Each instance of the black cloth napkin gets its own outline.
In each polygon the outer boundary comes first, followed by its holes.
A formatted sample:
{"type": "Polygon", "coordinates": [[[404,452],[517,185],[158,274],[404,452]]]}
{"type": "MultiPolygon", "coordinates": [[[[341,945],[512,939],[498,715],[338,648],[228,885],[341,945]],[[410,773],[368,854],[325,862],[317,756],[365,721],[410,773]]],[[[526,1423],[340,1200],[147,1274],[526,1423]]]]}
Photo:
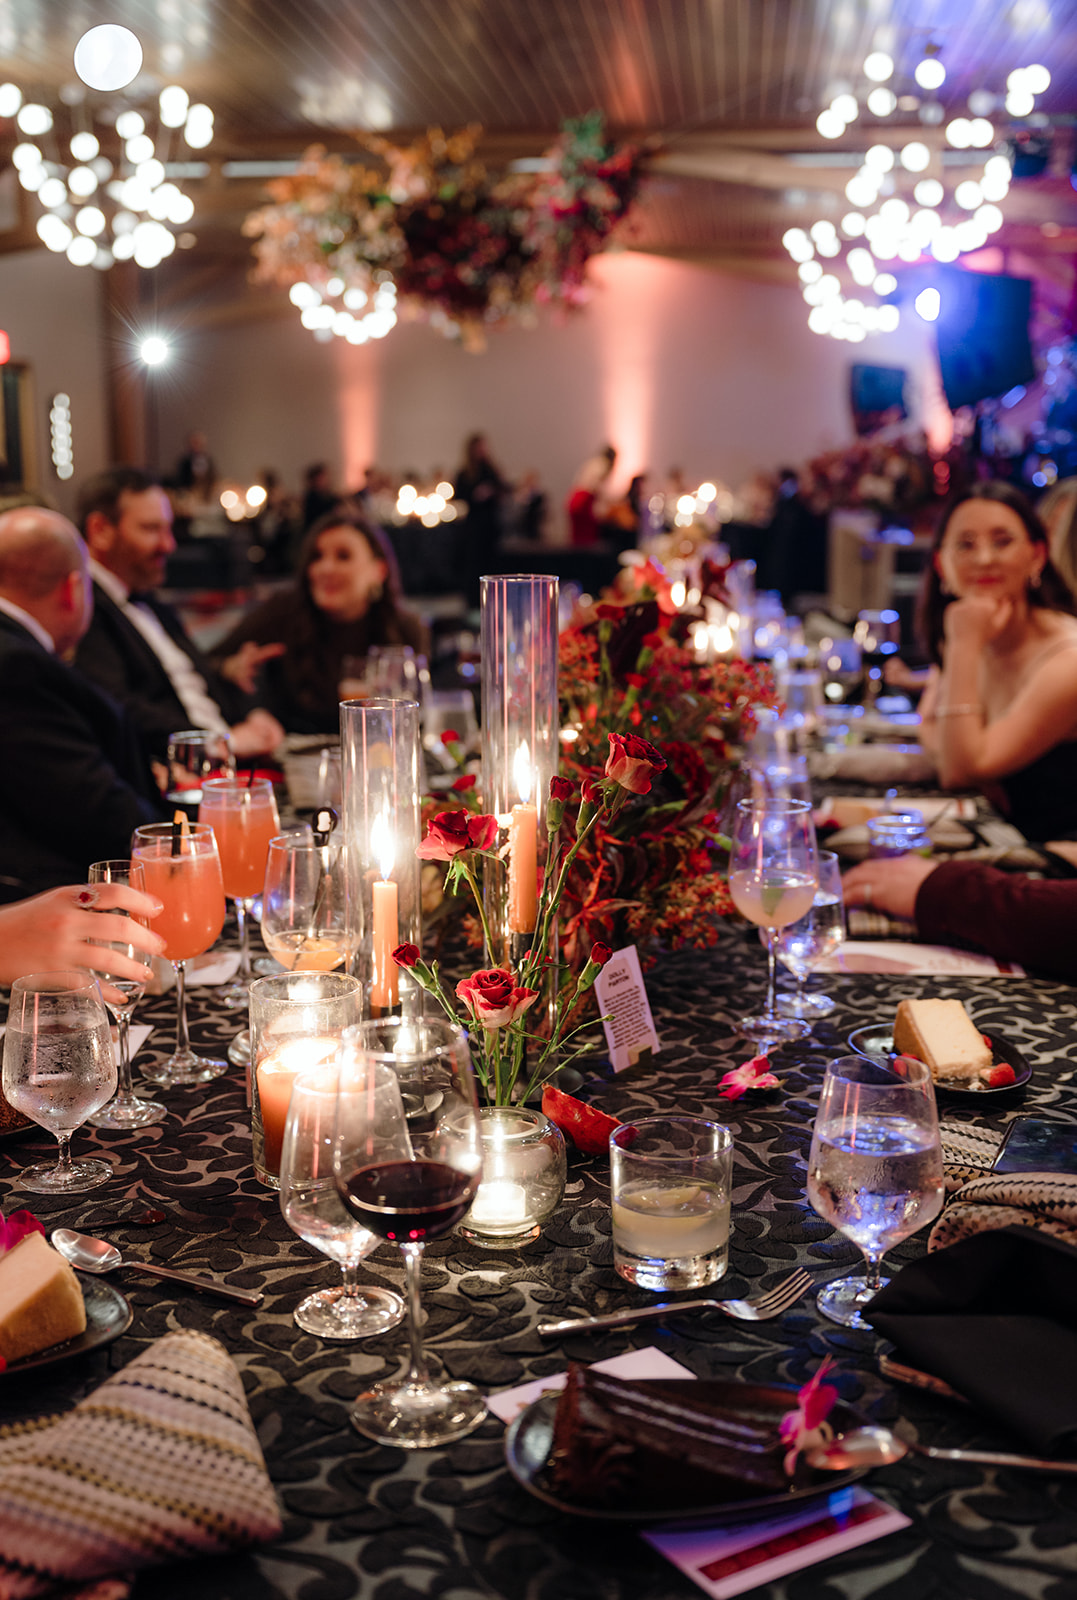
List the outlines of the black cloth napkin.
{"type": "Polygon", "coordinates": [[[1044,1456],[1077,1455],[1077,1248],[1028,1227],[1010,1227],[970,1237],[908,1265],[866,1306],[864,1314],[876,1331],[894,1343],[902,1360],[944,1380],[983,1412],[1020,1436],[1033,1451],[1044,1456]]]}

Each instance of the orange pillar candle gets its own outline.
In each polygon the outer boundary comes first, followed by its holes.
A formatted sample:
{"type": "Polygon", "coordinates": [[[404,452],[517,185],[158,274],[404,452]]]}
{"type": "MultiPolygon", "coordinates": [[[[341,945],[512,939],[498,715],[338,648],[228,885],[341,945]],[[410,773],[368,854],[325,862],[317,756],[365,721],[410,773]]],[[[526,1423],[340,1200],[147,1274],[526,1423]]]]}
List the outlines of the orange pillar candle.
{"type": "Polygon", "coordinates": [[[266,1172],[275,1178],[279,1176],[284,1132],[294,1079],[303,1072],[334,1062],[340,1040],[334,1037],[288,1037],[266,1054],[256,1067],[257,1090],[263,1142],[263,1159],[266,1172]]]}
{"type": "Polygon", "coordinates": [[[398,887],[393,880],[373,882],[373,972],[370,996],[371,1004],[386,1010],[395,1005],[398,999],[398,969],[392,958],[392,952],[398,944],[398,887]]]}
{"type": "Polygon", "coordinates": [[[512,807],[509,828],[509,927],[512,933],[530,933],[535,930],[537,919],[537,808],[531,803],[521,803],[512,807]]]}

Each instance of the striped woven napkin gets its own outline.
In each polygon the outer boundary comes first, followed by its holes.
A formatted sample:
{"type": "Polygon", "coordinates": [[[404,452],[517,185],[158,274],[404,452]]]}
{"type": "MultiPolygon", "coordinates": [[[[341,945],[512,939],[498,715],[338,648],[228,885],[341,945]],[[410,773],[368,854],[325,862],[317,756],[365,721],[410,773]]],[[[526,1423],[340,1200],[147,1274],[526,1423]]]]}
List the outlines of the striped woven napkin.
{"type": "Polygon", "coordinates": [[[949,1195],[946,1207],[931,1231],[928,1244],[929,1251],[938,1250],[977,1233],[1016,1226],[1031,1227],[1077,1247],[1077,1174],[1023,1172],[1002,1174],[989,1173],[972,1179],[949,1195]]]}
{"type": "Polygon", "coordinates": [[[137,1569],[231,1551],[276,1538],[282,1523],[236,1367],[220,1343],[190,1329],[163,1336],[67,1414],[0,1430],[0,1600],[17,1600],[62,1591],[66,1600],[122,1600],[137,1569]]]}

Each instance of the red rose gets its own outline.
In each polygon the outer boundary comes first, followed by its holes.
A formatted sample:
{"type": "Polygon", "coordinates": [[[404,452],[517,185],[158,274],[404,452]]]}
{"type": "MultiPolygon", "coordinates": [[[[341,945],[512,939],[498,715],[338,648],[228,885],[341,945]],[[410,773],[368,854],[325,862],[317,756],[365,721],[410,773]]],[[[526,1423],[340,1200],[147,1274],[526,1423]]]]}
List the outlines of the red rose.
{"type": "Polygon", "coordinates": [[[470,978],[462,980],[456,986],[456,996],[466,1004],[472,1015],[484,1028],[495,1029],[510,1023],[530,1007],[538,997],[538,992],[514,985],[513,976],[502,968],[476,970],[470,978]]]}
{"type": "Polygon", "coordinates": [[[625,680],[628,686],[638,689],[642,689],[646,685],[647,679],[645,675],[637,673],[630,673],[626,675],[625,680]]]}
{"type": "Polygon", "coordinates": [[[611,948],[603,942],[597,942],[591,947],[590,959],[596,966],[605,966],[612,958],[613,953],[611,948]]]}
{"type": "Polygon", "coordinates": [[[591,805],[599,805],[602,800],[602,793],[596,782],[588,777],[582,779],[581,796],[584,802],[591,805]]]}
{"type": "Polygon", "coordinates": [[[624,605],[611,602],[602,602],[595,606],[595,615],[602,620],[619,620],[624,617],[626,609],[624,605]]]}
{"type": "Polygon", "coordinates": [[[451,785],[452,789],[457,792],[464,792],[469,790],[475,786],[477,779],[475,774],[463,774],[456,778],[451,785]]]}
{"type": "Polygon", "coordinates": [[[610,731],[609,736],[610,750],[605,769],[605,775],[633,793],[646,794],[650,792],[652,780],[655,774],[665,769],[667,761],[654,746],[644,739],[634,734],[623,735],[610,731]]]}
{"type": "Polygon", "coordinates": [[[439,813],[430,822],[427,835],[416,852],[421,859],[446,861],[466,850],[474,848],[490,849],[497,838],[497,821],[495,816],[473,816],[464,810],[439,813]]]}
{"type": "Polygon", "coordinates": [[[455,729],[446,729],[441,735],[441,741],[446,746],[460,742],[460,735],[455,729]]]}
{"type": "Polygon", "coordinates": [[[405,942],[397,946],[392,952],[392,959],[399,966],[405,968],[413,967],[418,961],[421,953],[419,947],[412,943],[405,942]]]}
{"type": "Polygon", "coordinates": [[[573,794],[573,785],[569,780],[555,775],[550,781],[550,798],[563,802],[570,800],[573,794]]]}
{"type": "Polygon", "coordinates": [[[642,641],[642,646],[653,650],[657,649],[663,642],[663,635],[659,632],[651,632],[644,635],[642,641]]]}

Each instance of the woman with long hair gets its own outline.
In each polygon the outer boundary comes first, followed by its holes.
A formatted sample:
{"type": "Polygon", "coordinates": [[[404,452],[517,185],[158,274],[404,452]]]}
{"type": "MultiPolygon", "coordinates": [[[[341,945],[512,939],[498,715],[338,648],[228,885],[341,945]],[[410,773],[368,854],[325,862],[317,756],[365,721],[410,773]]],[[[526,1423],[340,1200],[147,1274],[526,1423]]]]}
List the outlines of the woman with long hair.
{"type": "Polygon", "coordinates": [[[249,642],[283,647],[275,658],[263,661],[259,697],[290,733],[339,733],[339,685],[344,657],[364,657],[373,645],[409,645],[421,654],[427,650],[427,633],[420,619],[402,605],[399,573],[392,549],[382,532],[358,513],[341,505],[323,516],[309,531],[300,552],[295,582],[262,603],[238,623],[213,655],[223,668],[249,642]]]}
{"type": "Polygon", "coordinates": [[[920,599],[918,618],[925,648],[934,664],[921,705],[923,743],[934,755],[944,788],[982,788],[1027,838],[1038,841],[1077,835],[1077,625],[1072,598],[1049,559],[1046,530],[1024,495],[1003,482],[977,485],[951,504],[939,527],[920,599]]]}

